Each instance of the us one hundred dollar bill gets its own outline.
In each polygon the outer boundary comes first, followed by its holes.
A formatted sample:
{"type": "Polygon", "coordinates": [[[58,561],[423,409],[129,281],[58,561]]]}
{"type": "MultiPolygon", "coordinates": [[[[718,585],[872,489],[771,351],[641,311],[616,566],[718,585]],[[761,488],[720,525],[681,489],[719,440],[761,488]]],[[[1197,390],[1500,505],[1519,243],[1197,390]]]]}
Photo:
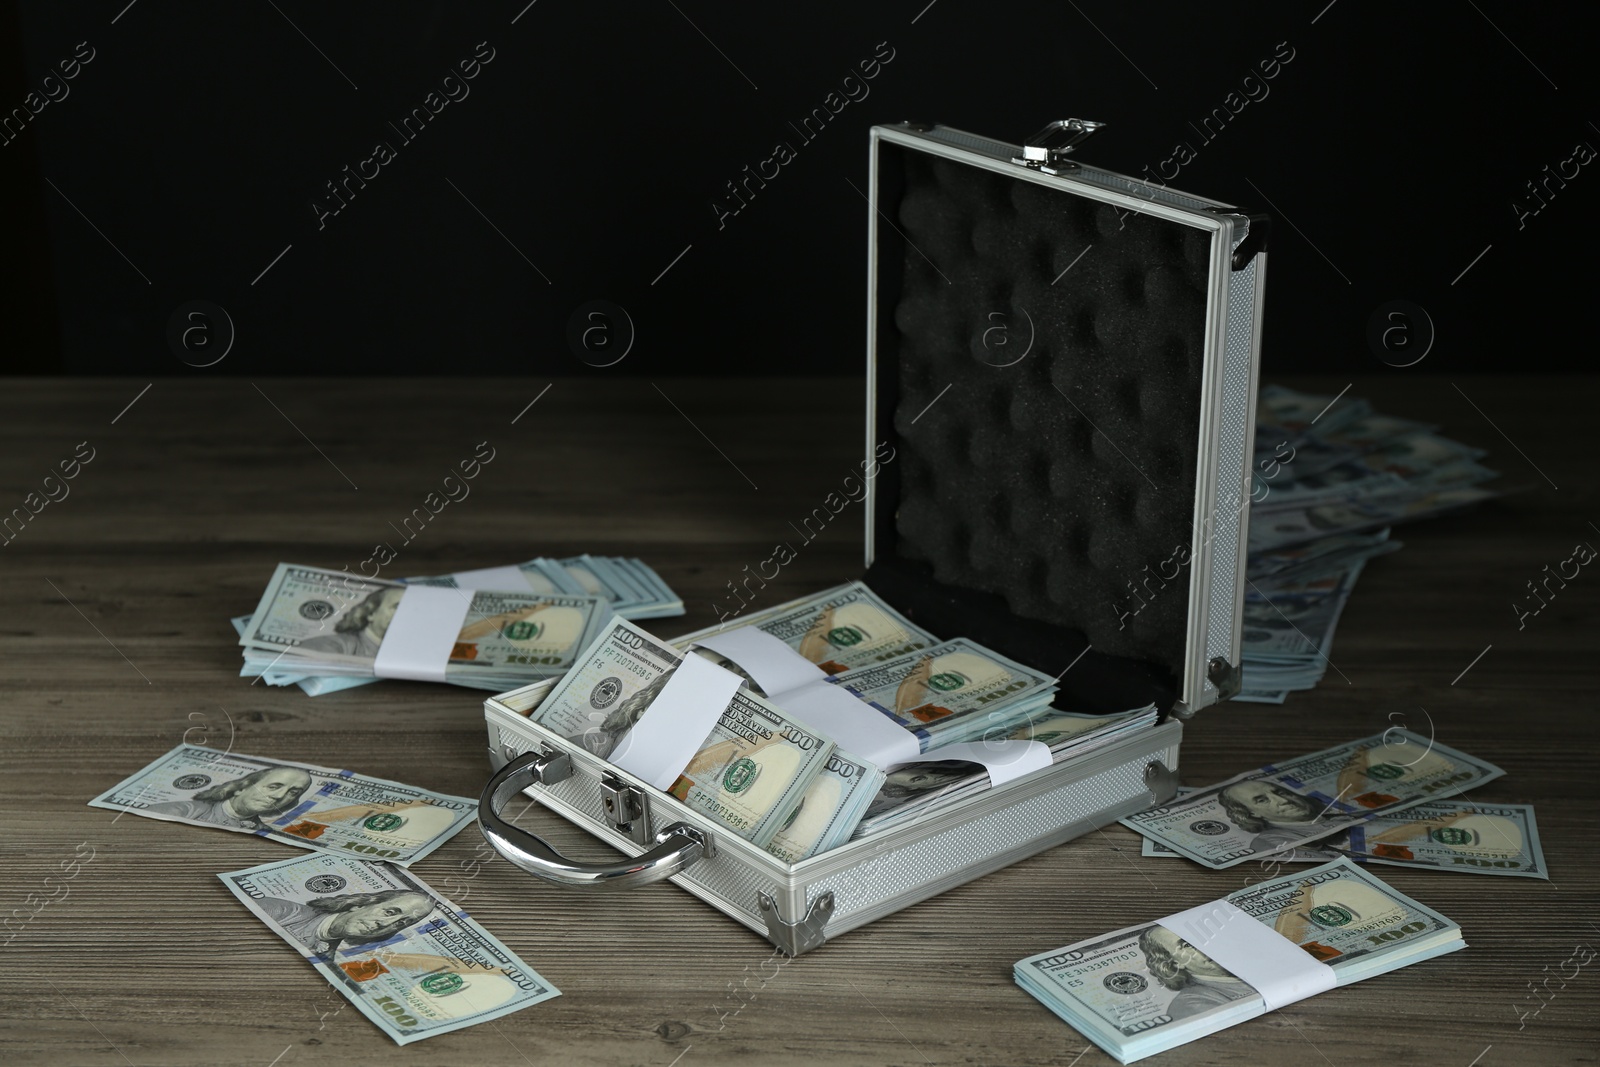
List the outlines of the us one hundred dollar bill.
{"type": "Polygon", "coordinates": [[[296,949],[324,978],[399,1045],[498,1018],[559,995],[559,991],[465,913],[410,872],[393,864],[316,854],[217,875],[226,886],[259,919],[296,949]]]}
{"type": "MultiPolygon", "coordinates": [[[[797,599],[745,618],[741,624],[752,626],[780,640],[831,675],[870,664],[882,662],[938,643],[937,639],[900,614],[863,583],[854,581],[806,598],[797,599]]],[[[712,630],[708,630],[676,638],[674,644],[684,645],[712,630]]]]}
{"type": "Polygon", "coordinates": [[[875,764],[836,749],[808,788],[801,801],[790,813],[767,846],[767,851],[791,864],[828,850],[850,839],[885,779],[885,773],[875,764]]]}
{"type": "MultiPolygon", "coordinates": [[[[701,747],[669,791],[693,808],[760,846],[767,846],[834,752],[834,742],[808,729],[768,701],[742,687],[734,693],[701,747]]],[[[681,663],[684,654],[619,617],[608,626],[533,713],[533,720],[602,757],[609,756],[620,740],[645,713],[681,663]]]]}
{"type": "Polygon", "coordinates": [[[1182,800],[1141,812],[1122,820],[1123,824],[1212,869],[1227,868],[1264,854],[1286,852],[1383,814],[1458,794],[1505,774],[1500,768],[1398,727],[1382,734],[1341,745],[1280,764],[1269,765],[1197,791],[1182,800]]]}
{"type": "MultiPolygon", "coordinates": [[[[1121,1063],[1131,1063],[1267,1013],[1266,1003],[1257,991],[1182,936],[1158,924],[1148,922],[1018,961],[1013,972],[1018,984],[1121,1063]]],[[[1326,865],[1233,892],[1225,899],[1251,919],[1265,924],[1331,968],[1338,987],[1465,947],[1458,925],[1341,858],[1326,865]]],[[[1229,930],[1225,921],[1213,936],[1225,940],[1229,930]]]]}
{"type": "Polygon", "coordinates": [[[88,805],[164,820],[248,833],[319,852],[350,854],[408,864],[425,856],[462,829],[476,815],[477,801],[352,772],[281,760],[269,760],[184,743],[93,800],[88,805]]]}
{"type": "Polygon", "coordinates": [[[1030,718],[1039,707],[1049,703],[1056,689],[1052,678],[964,638],[956,638],[885,661],[833,675],[834,683],[878,710],[916,736],[922,751],[1007,729],[1030,718]]]}
{"type": "MultiPolygon", "coordinates": [[[[404,597],[408,585],[311,567],[280,563],[240,640],[248,655],[267,656],[277,670],[312,675],[342,674],[371,675],[387,629],[404,597]]],[[[446,666],[446,677],[491,673],[512,682],[551,675],[567,669],[610,611],[603,598],[572,594],[547,595],[529,592],[460,591],[470,602],[446,666]]]]}
{"type": "MultiPolygon", "coordinates": [[[[1532,806],[1515,804],[1483,804],[1462,800],[1448,800],[1417,805],[1380,816],[1274,858],[1275,862],[1320,863],[1346,856],[1359,862],[1411,867],[1433,867],[1451,871],[1502,876],[1534,877],[1549,880],[1532,806]]],[[[1147,837],[1142,839],[1143,857],[1177,858],[1180,854],[1147,837]]],[[[1178,799],[1194,791],[1180,788],[1178,799]]]]}

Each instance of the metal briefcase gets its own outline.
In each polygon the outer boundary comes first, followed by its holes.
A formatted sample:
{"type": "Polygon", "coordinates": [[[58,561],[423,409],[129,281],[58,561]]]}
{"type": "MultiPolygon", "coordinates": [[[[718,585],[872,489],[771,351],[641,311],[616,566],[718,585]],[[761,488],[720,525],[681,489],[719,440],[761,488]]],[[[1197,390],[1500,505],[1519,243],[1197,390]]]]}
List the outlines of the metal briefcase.
{"type": "Polygon", "coordinates": [[[1156,703],[1163,713],[1152,728],[791,865],[704,820],[676,799],[528,719],[554,682],[529,685],[485,701],[492,778],[480,806],[480,825],[490,843],[513,864],[558,884],[598,888],[640,885],[667,877],[794,956],[844,932],[1172,796],[1183,718],[1236,693],[1267,218],[1076,162],[1074,148],[1101,124],[1072,119],[1052,123],[1021,147],[934,125],[908,123],[871,129],[866,449],[878,472],[866,484],[865,584],[937,638],[965,636],[1059,678],[1058,709],[1109,713],[1156,703]],[[629,858],[609,866],[571,862],[499,815],[519,791],[613,845],[629,858]]]}

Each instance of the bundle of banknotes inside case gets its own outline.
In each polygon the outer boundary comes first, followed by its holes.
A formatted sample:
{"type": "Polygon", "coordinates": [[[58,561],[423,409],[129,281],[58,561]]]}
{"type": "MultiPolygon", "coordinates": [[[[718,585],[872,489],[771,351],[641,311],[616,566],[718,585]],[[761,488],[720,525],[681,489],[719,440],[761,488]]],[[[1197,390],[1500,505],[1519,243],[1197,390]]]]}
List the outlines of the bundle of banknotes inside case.
{"type": "Polygon", "coordinates": [[[1036,741],[1048,764],[1092,751],[1155,722],[1154,705],[1114,715],[1081,714],[1055,709],[1056,680],[963,637],[942,641],[910,622],[858,581],[755,614],[746,623],[821,668],[818,678],[769,693],[739,664],[708,648],[681,649],[617,618],[578,657],[572,670],[529,713],[533,720],[601,757],[611,757],[690,655],[702,657],[744,679],[722,708],[721,717],[668,791],[710,819],[791,864],[991,788],[992,773],[973,749],[1036,741]],[[817,686],[839,690],[861,717],[883,717],[913,740],[914,759],[884,767],[845,749],[806,723],[817,686]]]}
{"type": "Polygon", "coordinates": [[[1391,525],[1451,512],[1499,495],[1481,485],[1499,475],[1478,462],[1486,453],[1436,434],[1431,425],[1375,412],[1366,401],[1354,397],[1312,395],[1269,384],[1261,390],[1256,429],[1246,594],[1241,641],[1243,701],[1283,703],[1290,691],[1314,688],[1327,670],[1335,628],[1365,562],[1402,546],[1389,536],[1391,525]]]}
{"type": "Polygon", "coordinates": [[[231,620],[245,652],[241,674],[275,686],[297,685],[312,696],[377,682],[376,666],[390,625],[408,587],[425,586],[458,590],[466,613],[442,679],[452,684],[498,692],[564,672],[612,615],[643,620],[685,614],[682,600],[645,562],[634,558],[584,555],[565,559],[538,558],[515,565],[394,581],[315,567],[280,564],[253,614],[231,620]]]}

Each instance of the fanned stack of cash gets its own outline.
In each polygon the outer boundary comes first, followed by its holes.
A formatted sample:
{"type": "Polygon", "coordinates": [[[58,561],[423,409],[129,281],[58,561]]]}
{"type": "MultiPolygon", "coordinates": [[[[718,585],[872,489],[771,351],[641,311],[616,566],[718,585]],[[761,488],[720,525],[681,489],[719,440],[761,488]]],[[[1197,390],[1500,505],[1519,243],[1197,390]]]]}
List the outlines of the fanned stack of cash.
{"type": "MultiPolygon", "coordinates": [[[[1459,800],[1422,803],[1375,818],[1272,858],[1285,863],[1324,863],[1344,856],[1357,862],[1502,876],[1532,877],[1549,880],[1532,805],[1515,804],[1488,804],[1459,800]]],[[[1178,858],[1181,854],[1149,837],[1142,837],[1142,855],[1146,857],[1178,858]]],[[[1198,791],[1180,786],[1175,800],[1181,800],[1198,791]]]]}
{"type": "Polygon", "coordinates": [[[1327,668],[1335,628],[1365,561],[1402,547],[1388,536],[1391,525],[1453,511],[1498,495],[1480,485],[1498,474],[1476,462],[1485,453],[1435,434],[1433,426],[1376,413],[1366,401],[1357,398],[1311,395],[1272,385],[1262,388],[1258,413],[1242,643],[1243,689],[1236,699],[1281,704],[1290,691],[1315,688],[1327,668]]]}
{"type": "Polygon", "coordinates": [[[493,667],[480,648],[472,669],[450,669],[448,680],[453,684],[498,691],[561,672],[571,662],[570,655],[596,633],[610,610],[628,618],[652,618],[684,614],[682,601],[649,566],[634,558],[582,556],[559,560],[539,558],[505,568],[391,582],[312,568],[281,566],[257,613],[268,607],[287,570],[296,572],[288,582],[287,600],[276,605],[280,614],[292,607],[296,615],[264,630],[251,631],[252,615],[231,620],[246,649],[242,674],[278,686],[296,684],[312,696],[379,681],[364,664],[318,658],[320,653],[350,651],[363,659],[374,658],[399,594],[382,590],[413,585],[471,589],[476,594],[505,587],[506,595],[472,602],[463,633],[494,613],[520,609],[542,614],[523,627],[513,624],[499,635],[503,662],[493,667]],[[572,633],[576,609],[585,616],[587,627],[572,633]],[[600,611],[587,604],[592,597],[602,602],[600,611]],[[307,586],[324,589],[324,594],[306,593],[307,586]],[[573,638],[563,644],[561,633],[573,638]]]}
{"type": "MultiPolygon", "coordinates": [[[[1213,869],[1228,868],[1262,855],[1277,859],[1346,831],[1351,852],[1376,853],[1380,844],[1394,844],[1387,833],[1398,828],[1390,818],[1427,821],[1423,805],[1433,806],[1505,774],[1499,767],[1398,727],[1383,733],[1249,771],[1121,820],[1127,827],[1181,855],[1213,869]]],[[[1467,840],[1472,830],[1498,831],[1504,828],[1487,822],[1439,836],[1467,840]]],[[[1520,843],[1507,838],[1497,842],[1507,855],[1520,854],[1520,843]]],[[[1415,838],[1413,829],[1399,830],[1400,837],[1415,838]]]]}
{"type": "MultiPolygon", "coordinates": [[[[1167,925],[1157,922],[1130,927],[1021,960],[1014,967],[1014,978],[1023,989],[1121,1063],[1130,1063],[1265,1014],[1269,1009],[1261,993],[1167,925]]],[[[1232,893],[1225,900],[1239,911],[1212,931],[1207,946],[1229,938],[1230,924],[1252,920],[1262,923],[1330,968],[1335,986],[1343,986],[1466,947],[1457,924],[1343,859],[1307,871],[1263,882],[1232,893]]]]}

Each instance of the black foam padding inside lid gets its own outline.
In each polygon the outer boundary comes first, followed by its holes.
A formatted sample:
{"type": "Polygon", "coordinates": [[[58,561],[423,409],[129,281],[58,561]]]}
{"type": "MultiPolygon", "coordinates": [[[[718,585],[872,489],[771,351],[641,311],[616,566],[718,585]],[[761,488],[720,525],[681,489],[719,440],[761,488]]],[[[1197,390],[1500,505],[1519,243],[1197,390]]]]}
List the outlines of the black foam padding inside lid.
{"type": "Polygon", "coordinates": [[[1012,647],[1044,645],[1056,670],[1091,645],[1095,657],[1123,658],[1141,688],[1154,676],[1175,693],[1185,655],[1189,606],[1187,557],[1194,507],[1211,232],[965,163],[881,143],[879,207],[890,224],[879,223],[877,374],[879,433],[896,451],[877,487],[876,558],[903,591],[924,583],[928,600],[966,599],[967,630],[1015,631],[1001,616],[1036,624],[1032,641],[1018,630],[1012,647]]]}

